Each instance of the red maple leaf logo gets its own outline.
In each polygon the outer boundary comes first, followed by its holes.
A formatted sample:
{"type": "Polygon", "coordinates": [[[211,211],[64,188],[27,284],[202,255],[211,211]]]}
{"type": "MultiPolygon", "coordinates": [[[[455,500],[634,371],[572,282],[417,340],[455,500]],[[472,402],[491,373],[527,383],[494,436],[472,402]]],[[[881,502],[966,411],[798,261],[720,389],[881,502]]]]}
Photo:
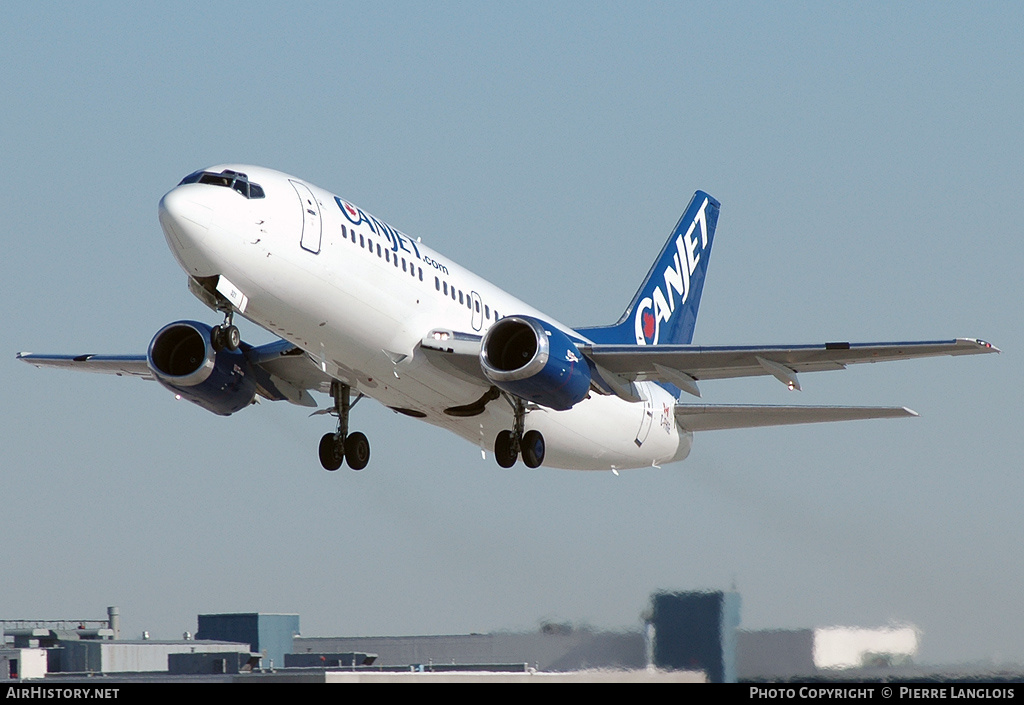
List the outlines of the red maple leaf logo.
{"type": "Polygon", "coordinates": [[[643,332],[646,339],[653,339],[655,332],[655,319],[652,313],[648,311],[645,311],[642,317],[643,332]]]}
{"type": "Polygon", "coordinates": [[[346,209],[351,215],[356,216],[357,214],[356,210],[349,204],[345,204],[346,209]]]}

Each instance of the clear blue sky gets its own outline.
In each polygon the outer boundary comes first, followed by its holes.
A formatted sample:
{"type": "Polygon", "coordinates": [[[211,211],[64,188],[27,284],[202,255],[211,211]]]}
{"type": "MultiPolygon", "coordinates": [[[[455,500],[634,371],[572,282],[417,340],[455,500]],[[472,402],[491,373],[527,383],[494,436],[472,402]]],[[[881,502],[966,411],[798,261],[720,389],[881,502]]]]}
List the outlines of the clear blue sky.
{"type": "MultiPolygon", "coordinates": [[[[196,613],[230,611],[298,612],[306,635],[423,634],[534,628],[545,618],[612,628],[635,628],[653,590],[738,587],[748,629],[911,622],[923,630],[921,661],[1024,660],[1024,560],[1021,319],[1024,10],[1019,3],[242,3],[8,3],[0,30],[0,193],[5,361],[1,364],[0,617],[102,617],[108,604],[120,605],[126,635],[174,636],[195,628],[196,613]],[[315,442],[332,424],[290,405],[265,403],[222,420],[146,382],[36,370],[13,359],[16,352],[143,352],[159,326],[179,318],[217,319],[189,294],[156,222],[156,203],[186,172],[224,161],[258,163],[295,174],[338,193],[567,323],[600,324],[618,318],[693,191],[705,188],[723,203],[695,343],[750,344],[983,337],[1005,350],[1001,356],[920,361],[804,376],[799,394],[770,378],[702,384],[706,402],[907,404],[921,419],[699,434],[685,463],[613,475],[501,468],[460,439],[364,401],[352,423],[370,437],[374,455],[366,472],[328,474],[318,467],[315,442]]],[[[242,336],[259,344],[271,336],[245,322],[242,336]]]]}

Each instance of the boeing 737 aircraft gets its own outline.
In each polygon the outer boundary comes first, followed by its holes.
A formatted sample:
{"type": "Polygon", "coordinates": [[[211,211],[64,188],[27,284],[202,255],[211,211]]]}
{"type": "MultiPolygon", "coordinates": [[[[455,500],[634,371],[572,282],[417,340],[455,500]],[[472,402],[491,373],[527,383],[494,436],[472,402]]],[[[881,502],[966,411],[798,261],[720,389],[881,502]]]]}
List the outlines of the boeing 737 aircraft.
{"type": "Polygon", "coordinates": [[[799,389],[798,373],[840,369],[854,363],[998,352],[991,344],[975,339],[882,343],[833,343],[781,346],[692,346],[691,341],[721,205],[705,192],[696,192],[630,304],[615,325],[573,328],[555,320],[347,201],[298,178],[256,166],[220,165],[189,174],[159,202],[159,219],[168,245],[187,275],[190,292],[224,317],[216,326],[188,320],[169,323],[155,334],[145,355],[17,355],[30,364],[154,379],[172,392],[218,415],[233,415],[261,397],[316,408],[311,391],[329,394],[338,425],[319,440],[319,457],[324,469],[365,468],[371,452],[366,435],[349,430],[351,408],[366,395],[395,411],[446,428],[494,455],[499,465],[511,468],[521,456],[526,466],[615,471],[680,461],[689,454],[694,431],[917,415],[907,408],[715,405],[679,402],[682,392],[700,398],[700,381],[771,374],[791,389],[799,389]],[[241,315],[281,339],[256,347],[241,341],[233,316],[241,315]]]}

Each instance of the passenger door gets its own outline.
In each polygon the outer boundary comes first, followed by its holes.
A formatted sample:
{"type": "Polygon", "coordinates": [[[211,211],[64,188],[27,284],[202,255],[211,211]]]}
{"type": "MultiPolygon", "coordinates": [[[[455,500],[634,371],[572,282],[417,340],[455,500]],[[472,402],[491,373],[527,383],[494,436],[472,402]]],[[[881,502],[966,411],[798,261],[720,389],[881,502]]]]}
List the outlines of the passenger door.
{"type": "Polygon", "coordinates": [[[471,292],[472,302],[472,326],[474,330],[479,331],[481,330],[483,323],[483,308],[481,296],[476,291],[471,292]]]}
{"type": "Polygon", "coordinates": [[[321,249],[322,227],[322,221],[318,203],[310,189],[304,184],[293,180],[289,180],[298,195],[303,212],[303,223],[300,243],[302,248],[317,255],[321,249]]]}

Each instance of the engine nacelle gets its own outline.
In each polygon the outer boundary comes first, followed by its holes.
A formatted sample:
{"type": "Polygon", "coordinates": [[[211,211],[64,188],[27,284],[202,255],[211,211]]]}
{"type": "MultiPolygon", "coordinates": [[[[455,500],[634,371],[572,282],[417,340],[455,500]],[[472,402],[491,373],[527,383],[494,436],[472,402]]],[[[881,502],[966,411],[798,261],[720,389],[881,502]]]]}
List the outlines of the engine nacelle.
{"type": "Polygon", "coordinates": [[[500,320],[490,327],[482,340],[480,360],[484,374],[500,389],[519,397],[556,410],[567,410],[586,397],[590,388],[591,378],[589,366],[576,346],[563,332],[535,318],[527,316],[510,316],[500,320]]]}
{"type": "Polygon", "coordinates": [[[226,416],[238,411],[247,406],[253,401],[256,391],[256,379],[250,364],[241,350],[232,351],[225,349],[216,351],[212,343],[212,328],[205,324],[193,321],[179,321],[164,326],[154,337],[149,347],[147,358],[148,366],[162,385],[184,398],[216,414],[226,416]]]}

